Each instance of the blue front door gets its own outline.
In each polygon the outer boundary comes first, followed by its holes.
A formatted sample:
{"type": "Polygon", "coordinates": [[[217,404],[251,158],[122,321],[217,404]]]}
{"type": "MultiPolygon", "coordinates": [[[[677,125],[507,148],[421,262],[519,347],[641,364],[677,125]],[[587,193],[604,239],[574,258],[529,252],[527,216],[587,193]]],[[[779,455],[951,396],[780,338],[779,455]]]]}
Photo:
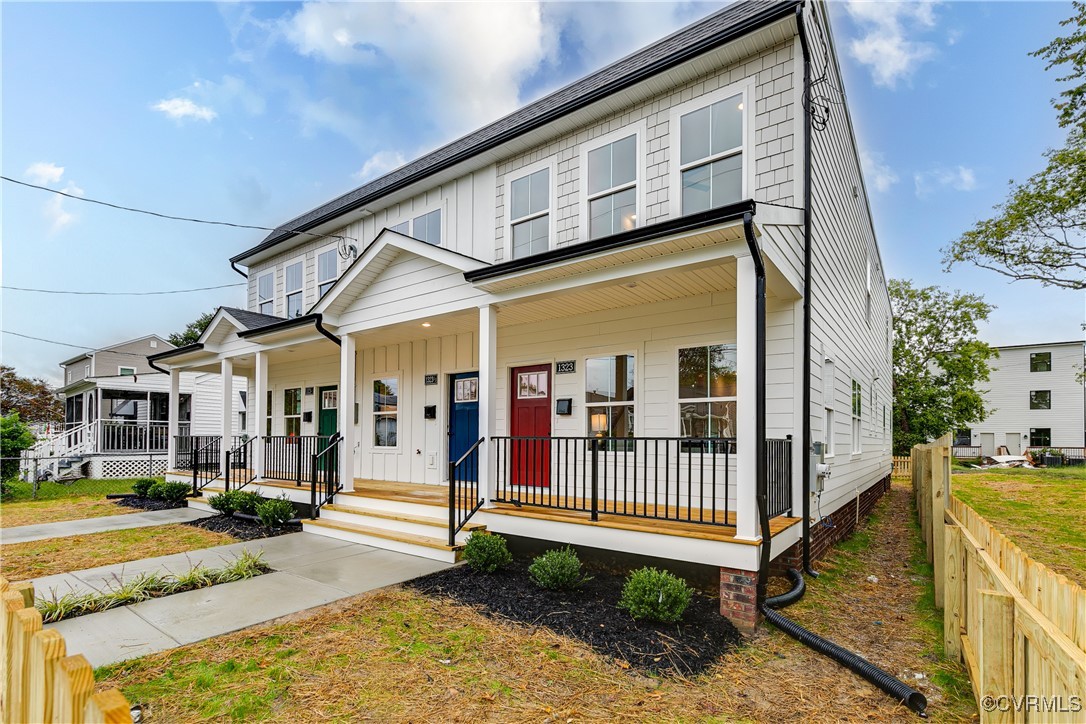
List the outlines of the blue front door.
{"type": "Polygon", "coordinates": [[[471,372],[450,375],[449,432],[449,462],[456,462],[478,439],[478,372],[471,372]]]}

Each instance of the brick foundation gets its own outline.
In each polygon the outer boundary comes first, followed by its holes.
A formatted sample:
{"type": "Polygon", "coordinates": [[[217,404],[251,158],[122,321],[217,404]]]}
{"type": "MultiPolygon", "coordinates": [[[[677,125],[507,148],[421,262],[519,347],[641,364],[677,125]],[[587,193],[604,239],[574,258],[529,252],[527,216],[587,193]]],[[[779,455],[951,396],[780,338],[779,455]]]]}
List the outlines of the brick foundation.
{"type": "Polygon", "coordinates": [[[720,607],[721,615],[729,619],[741,633],[752,633],[758,625],[760,618],[756,601],[757,572],[721,567],[720,572],[720,607]]]}

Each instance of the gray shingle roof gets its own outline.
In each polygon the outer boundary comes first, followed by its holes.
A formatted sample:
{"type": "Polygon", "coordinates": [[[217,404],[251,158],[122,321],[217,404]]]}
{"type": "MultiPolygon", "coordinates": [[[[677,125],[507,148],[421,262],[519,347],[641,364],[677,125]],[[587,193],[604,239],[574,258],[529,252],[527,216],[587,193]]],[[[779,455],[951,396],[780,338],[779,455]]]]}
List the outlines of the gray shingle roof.
{"type": "Polygon", "coordinates": [[[285,318],[253,312],[239,308],[223,307],[223,311],[229,314],[235,319],[249,330],[256,329],[285,321],[285,318]]]}
{"type": "Polygon", "coordinates": [[[261,243],[232,258],[231,262],[239,262],[292,237],[295,231],[307,230],[471,157],[696,56],[737,37],[792,13],[801,0],[748,0],[734,3],[600,70],[570,84],[500,119],[297,217],[280,226],[291,231],[272,231],[261,243]]]}

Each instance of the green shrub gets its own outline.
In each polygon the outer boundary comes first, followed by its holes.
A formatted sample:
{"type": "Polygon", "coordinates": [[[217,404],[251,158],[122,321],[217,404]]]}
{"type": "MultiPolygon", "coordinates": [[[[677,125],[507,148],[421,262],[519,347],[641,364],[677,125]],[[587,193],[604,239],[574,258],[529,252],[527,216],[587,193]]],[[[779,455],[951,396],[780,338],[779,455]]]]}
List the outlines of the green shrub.
{"type": "Polygon", "coordinates": [[[536,584],[543,588],[553,590],[570,589],[578,587],[588,579],[581,573],[581,563],[575,550],[568,546],[561,549],[553,549],[535,558],[529,567],[529,575],[536,584]]]}
{"type": "Polygon", "coordinates": [[[238,502],[237,498],[238,494],[236,491],[227,491],[214,495],[208,498],[207,504],[224,516],[230,516],[234,511],[238,510],[238,502]]]}
{"type": "Polygon", "coordinates": [[[295,514],[294,505],[284,496],[279,498],[264,500],[256,505],[256,514],[264,525],[270,527],[277,527],[285,524],[293,518],[295,514]]]}
{"type": "Polygon", "coordinates": [[[232,491],[235,497],[235,510],[246,515],[257,515],[257,509],[259,505],[264,499],[257,493],[250,491],[232,491]]]}
{"type": "Polygon", "coordinates": [[[691,600],[693,591],[684,580],[666,571],[661,571],[651,567],[645,567],[632,572],[624,585],[618,607],[629,612],[634,619],[648,619],[665,623],[673,623],[679,621],[691,600]]]}
{"type": "Polygon", "coordinates": [[[133,492],[140,497],[147,497],[150,489],[158,482],[152,478],[138,478],[132,485],[133,492]]]}
{"type": "Polygon", "coordinates": [[[473,533],[468,537],[463,554],[464,559],[473,570],[490,574],[512,562],[512,557],[508,550],[506,539],[497,534],[473,533]]]}
{"type": "Polygon", "coordinates": [[[149,489],[147,495],[151,498],[171,503],[181,503],[187,498],[192,488],[187,483],[171,482],[155,482],[149,489]]]}

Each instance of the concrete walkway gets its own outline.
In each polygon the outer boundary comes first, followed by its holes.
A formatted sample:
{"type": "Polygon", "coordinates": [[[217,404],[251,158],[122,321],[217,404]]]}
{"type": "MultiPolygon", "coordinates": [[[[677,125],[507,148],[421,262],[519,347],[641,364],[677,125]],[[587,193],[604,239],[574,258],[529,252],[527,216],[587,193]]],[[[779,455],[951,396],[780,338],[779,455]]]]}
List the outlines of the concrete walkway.
{"type": "Polygon", "coordinates": [[[240,543],[35,579],[34,584],[38,597],[49,597],[51,590],[60,596],[70,591],[90,592],[150,571],[182,572],[199,563],[214,567],[232,559],[242,550],[261,551],[273,572],[255,578],[182,593],[47,625],[60,631],[66,639],[68,651],[82,653],[96,667],[173,648],[237,630],[446,568],[449,564],[302,532],[268,539],[240,543]]]}
{"type": "Polygon", "coordinates": [[[168,510],[140,512],[74,520],[6,528],[0,529],[0,541],[5,544],[26,542],[52,538],[65,537],[134,528],[147,527],[180,523],[207,517],[210,513],[187,508],[177,508],[168,510]]]}

